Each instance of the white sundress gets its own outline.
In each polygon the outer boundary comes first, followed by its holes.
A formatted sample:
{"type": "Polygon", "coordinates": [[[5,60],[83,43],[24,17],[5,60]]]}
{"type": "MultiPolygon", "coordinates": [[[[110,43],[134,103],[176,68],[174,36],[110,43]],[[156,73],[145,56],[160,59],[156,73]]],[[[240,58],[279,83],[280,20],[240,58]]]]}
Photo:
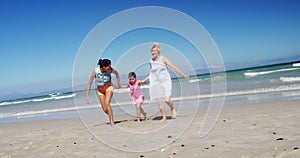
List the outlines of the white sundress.
{"type": "Polygon", "coordinates": [[[170,97],[172,93],[172,83],[170,75],[167,69],[167,65],[164,63],[163,59],[164,57],[162,56],[161,55],[157,61],[153,61],[151,58],[150,62],[151,68],[149,78],[150,83],[149,92],[150,98],[151,100],[161,98],[170,97]]]}

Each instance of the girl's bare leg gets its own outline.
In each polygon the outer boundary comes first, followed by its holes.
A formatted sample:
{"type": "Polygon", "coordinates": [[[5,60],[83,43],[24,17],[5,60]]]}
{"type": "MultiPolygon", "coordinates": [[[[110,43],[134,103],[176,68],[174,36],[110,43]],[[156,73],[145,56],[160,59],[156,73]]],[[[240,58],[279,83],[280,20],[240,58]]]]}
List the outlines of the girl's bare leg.
{"type": "MultiPolygon", "coordinates": [[[[147,117],[147,115],[145,111],[144,111],[142,107],[140,107],[141,111],[141,112],[144,116],[144,121],[146,121],[147,117]]],[[[142,104],[141,103],[141,105],[142,105],[142,104]]]]}
{"type": "Polygon", "coordinates": [[[140,119],[141,107],[141,103],[137,103],[136,105],[137,117],[137,122],[140,123],[141,123],[140,119]]]}
{"type": "Polygon", "coordinates": [[[141,103],[137,103],[136,105],[137,115],[137,119],[138,123],[142,122],[140,120],[140,114],[141,112],[144,116],[144,120],[146,120],[146,114],[141,106],[143,104],[141,103]]]}

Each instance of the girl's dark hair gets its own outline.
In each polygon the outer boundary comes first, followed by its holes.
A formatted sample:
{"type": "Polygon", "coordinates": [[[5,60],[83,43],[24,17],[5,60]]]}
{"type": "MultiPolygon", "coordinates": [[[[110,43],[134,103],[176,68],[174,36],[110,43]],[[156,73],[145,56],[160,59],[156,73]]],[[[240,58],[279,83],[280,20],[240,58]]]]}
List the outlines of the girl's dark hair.
{"type": "Polygon", "coordinates": [[[130,72],[128,75],[128,78],[132,76],[135,78],[136,78],[136,74],[134,72],[130,72]]]}
{"type": "Polygon", "coordinates": [[[99,59],[98,64],[100,67],[105,67],[110,65],[111,63],[112,62],[108,59],[99,59]]]}

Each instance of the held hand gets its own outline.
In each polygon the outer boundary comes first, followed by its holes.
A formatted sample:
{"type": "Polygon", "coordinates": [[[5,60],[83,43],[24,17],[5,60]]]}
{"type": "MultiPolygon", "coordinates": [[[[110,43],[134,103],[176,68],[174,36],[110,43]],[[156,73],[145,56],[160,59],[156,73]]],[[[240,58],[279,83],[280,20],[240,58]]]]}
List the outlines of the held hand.
{"type": "Polygon", "coordinates": [[[86,96],[86,103],[89,104],[89,98],[90,97],[86,96]]]}
{"type": "Polygon", "coordinates": [[[117,88],[120,89],[121,87],[120,83],[119,85],[118,83],[117,88]]]}
{"type": "Polygon", "coordinates": [[[141,80],[142,85],[143,84],[147,83],[147,80],[149,79],[143,79],[145,80],[141,80]]]}
{"type": "Polygon", "coordinates": [[[143,84],[147,82],[146,80],[142,80],[141,83],[143,83],[143,84]]]}
{"type": "Polygon", "coordinates": [[[184,73],[184,78],[187,80],[189,80],[189,76],[185,74],[184,73]]]}
{"type": "Polygon", "coordinates": [[[140,81],[142,82],[140,83],[144,83],[143,84],[147,83],[148,79],[149,81],[149,76],[144,79],[140,81]]]}

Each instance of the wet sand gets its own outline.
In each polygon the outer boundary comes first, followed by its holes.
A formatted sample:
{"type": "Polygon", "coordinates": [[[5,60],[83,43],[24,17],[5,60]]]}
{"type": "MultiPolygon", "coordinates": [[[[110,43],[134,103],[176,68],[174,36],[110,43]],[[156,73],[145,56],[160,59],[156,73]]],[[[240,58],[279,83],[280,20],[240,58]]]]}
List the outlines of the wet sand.
{"type": "MultiPolygon", "coordinates": [[[[148,120],[138,124],[133,117],[126,115],[115,117],[116,126],[112,127],[103,121],[102,122],[91,118],[82,120],[78,119],[47,120],[0,124],[0,158],[20,157],[24,158],[47,157],[117,157],[168,157],[174,157],[235,158],[296,158],[300,157],[300,100],[294,100],[292,101],[287,101],[225,106],[222,111],[220,116],[214,127],[203,137],[199,137],[199,132],[206,109],[199,109],[192,121],[189,115],[194,114],[193,109],[189,108],[179,110],[178,117],[175,119],[168,118],[166,122],[159,122],[159,114],[151,116],[148,120]],[[188,127],[181,131],[181,127],[188,127]]],[[[170,117],[170,111],[166,108],[167,113],[170,117]]]]}

